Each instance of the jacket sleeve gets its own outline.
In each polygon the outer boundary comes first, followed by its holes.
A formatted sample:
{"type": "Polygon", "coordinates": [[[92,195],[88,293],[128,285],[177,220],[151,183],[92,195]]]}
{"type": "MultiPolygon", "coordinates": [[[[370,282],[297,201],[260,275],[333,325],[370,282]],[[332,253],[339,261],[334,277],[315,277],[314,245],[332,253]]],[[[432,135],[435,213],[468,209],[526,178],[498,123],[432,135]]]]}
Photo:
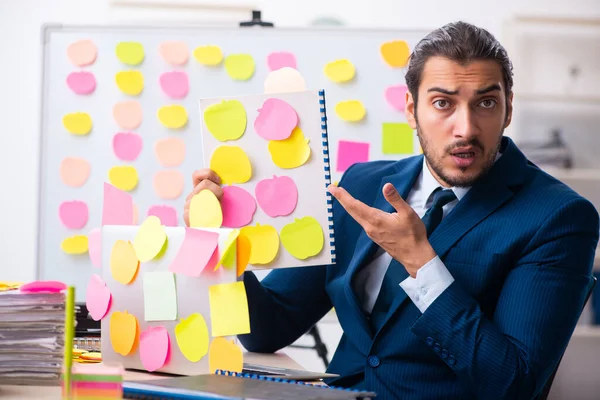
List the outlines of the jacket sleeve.
{"type": "Polygon", "coordinates": [[[411,327],[412,332],[429,345],[457,376],[481,398],[492,399],[530,399],[539,392],[555,368],[568,343],[580,316],[591,280],[591,271],[599,233],[598,213],[588,201],[580,199],[565,203],[551,215],[529,243],[519,261],[506,278],[493,318],[486,318],[475,299],[456,280],[436,299],[411,327]]]}

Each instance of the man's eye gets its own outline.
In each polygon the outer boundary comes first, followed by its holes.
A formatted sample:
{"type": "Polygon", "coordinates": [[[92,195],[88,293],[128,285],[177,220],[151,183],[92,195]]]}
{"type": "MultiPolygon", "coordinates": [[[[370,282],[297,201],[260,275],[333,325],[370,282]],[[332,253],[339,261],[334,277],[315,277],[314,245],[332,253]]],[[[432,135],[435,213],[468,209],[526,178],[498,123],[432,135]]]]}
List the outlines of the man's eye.
{"type": "Polygon", "coordinates": [[[480,104],[483,108],[488,108],[486,109],[492,108],[496,105],[496,101],[492,99],[485,99],[487,100],[483,100],[480,104]]]}
{"type": "Polygon", "coordinates": [[[433,103],[435,108],[442,109],[444,109],[448,107],[449,106],[449,102],[445,100],[438,100],[433,103]]]}

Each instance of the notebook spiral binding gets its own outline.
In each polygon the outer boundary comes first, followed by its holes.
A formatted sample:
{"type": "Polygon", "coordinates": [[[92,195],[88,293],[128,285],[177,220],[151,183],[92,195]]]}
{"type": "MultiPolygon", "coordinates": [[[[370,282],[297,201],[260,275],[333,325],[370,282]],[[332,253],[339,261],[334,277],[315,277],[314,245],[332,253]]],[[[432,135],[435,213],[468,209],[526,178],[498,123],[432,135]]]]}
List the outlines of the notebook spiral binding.
{"type": "MultiPolygon", "coordinates": [[[[322,140],[324,162],[325,166],[324,169],[325,173],[326,189],[331,183],[330,158],[329,153],[326,106],[325,97],[325,90],[319,90],[320,101],[319,99],[321,118],[322,140]]],[[[327,207],[329,227],[329,236],[331,251],[331,263],[335,264],[336,260],[335,243],[332,206],[333,202],[332,195],[327,191],[327,207]]]]}

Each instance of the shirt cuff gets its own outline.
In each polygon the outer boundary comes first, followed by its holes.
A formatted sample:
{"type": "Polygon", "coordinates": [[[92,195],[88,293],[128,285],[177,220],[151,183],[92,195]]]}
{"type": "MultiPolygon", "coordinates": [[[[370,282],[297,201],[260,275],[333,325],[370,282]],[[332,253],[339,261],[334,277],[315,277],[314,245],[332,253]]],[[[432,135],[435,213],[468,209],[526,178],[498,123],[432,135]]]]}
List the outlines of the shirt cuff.
{"type": "Polygon", "coordinates": [[[424,313],[427,309],[448,286],[453,283],[454,279],[441,260],[438,255],[417,271],[416,278],[410,276],[400,283],[400,285],[420,311],[424,313]]]}

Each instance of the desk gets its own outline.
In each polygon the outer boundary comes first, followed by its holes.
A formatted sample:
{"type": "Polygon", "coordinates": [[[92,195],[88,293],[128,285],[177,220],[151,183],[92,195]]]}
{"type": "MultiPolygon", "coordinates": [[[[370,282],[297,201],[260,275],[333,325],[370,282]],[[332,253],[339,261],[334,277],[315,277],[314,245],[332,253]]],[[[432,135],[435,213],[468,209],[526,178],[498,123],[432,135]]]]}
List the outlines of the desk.
{"type": "MultiPolygon", "coordinates": [[[[0,385],[0,398],[4,400],[21,400],[26,399],[49,400],[61,400],[61,388],[57,386],[46,387],[38,386],[4,386],[0,385]]],[[[305,369],[284,353],[264,354],[246,352],[244,355],[244,361],[250,363],[278,367],[303,370],[305,369]]],[[[165,378],[165,375],[160,375],[138,371],[125,371],[124,380],[144,380],[161,378],[165,378]]],[[[93,368],[98,364],[89,364],[87,367],[93,368]]]]}

